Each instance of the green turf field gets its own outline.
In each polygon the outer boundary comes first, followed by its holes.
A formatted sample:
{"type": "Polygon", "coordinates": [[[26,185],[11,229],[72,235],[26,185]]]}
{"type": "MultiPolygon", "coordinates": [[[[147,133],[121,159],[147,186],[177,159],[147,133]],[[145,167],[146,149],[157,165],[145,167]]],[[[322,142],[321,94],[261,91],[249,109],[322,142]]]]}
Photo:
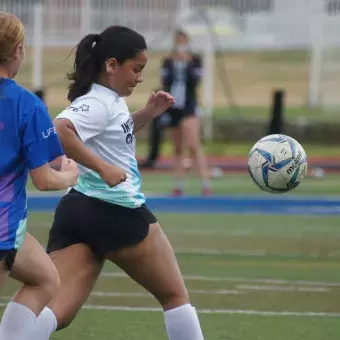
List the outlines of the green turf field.
{"type": "MultiPolygon", "coordinates": [[[[340,328],[340,216],[311,216],[163,213],[156,215],[173,245],[193,303],[198,310],[206,340],[335,340],[339,338],[340,328]]],[[[70,328],[53,335],[52,340],[126,339],[131,340],[166,340],[162,313],[154,299],[112,264],[107,264],[84,308],[70,328]]],[[[287,90],[287,101],[286,118],[304,123],[304,119],[333,121],[338,115],[324,113],[319,110],[311,111],[305,107],[308,90],[308,53],[298,52],[272,53],[228,53],[217,58],[220,68],[223,61],[227,67],[235,101],[240,107],[239,111],[244,118],[264,119],[268,118],[272,90],[279,86],[287,90]]],[[[47,103],[54,117],[67,104],[65,100],[66,86],[64,75],[70,68],[72,60],[65,61],[69,49],[45,50],[44,57],[44,81],[47,91],[47,103]]],[[[215,194],[232,195],[265,195],[252,182],[247,174],[227,174],[212,180],[212,188],[215,194]]],[[[291,195],[321,196],[340,196],[340,175],[328,174],[322,178],[308,177],[291,195]]],[[[131,108],[143,105],[149,92],[159,85],[159,65],[161,54],[152,54],[145,75],[145,82],[128,101],[131,108]]],[[[171,192],[173,182],[169,174],[143,173],[143,192],[163,195],[171,192]]],[[[227,157],[247,155],[252,146],[248,143],[207,143],[204,146],[206,154],[227,157]]],[[[45,246],[53,213],[31,213],[29,217],[29,231],[45,246]]],[[[215,79],[214,117],[223,118],[238,117],[238,111],[223,108],[229,104],[217,75],[215,79]]],[[[338,146],[303,145],[309,156],[327,156],[338,158],[340,154],[338,146]]],[[[198,194],[200,190],[199,180],[190,174],[185,181],[186,194],[198,194]]],[[[2,291],[0,304],[4,305],[19,286],[10,279],[2,291]]],[[[19,82],[30,86],[31,56],[18,78],[19,82]]],[[[147,143],[138,140],[137,155],[141,158],[147,154],[147,143]]],[[[166,142],[161,153],[166,156],[171,154],[171,144],[166,142]]],[[[28,190],[35,190],[30,182],[28,190]]]]}
{"type": "MultiPolygon", "coordinates": [[[[211,181],[211,186],[215,194],[232,195],[252,194],[257,195],[270,195],[260,191],[252,182],[248,174],[225,174],[222,178],[218,178],[211,181]]],[[[323,178],[307,177],[301,185],[292,192],[295,195],[340,195],[340,175],[328,174],[323,178]]],[[[152,174],[143,174],[143,185],[145,193],[162,194],[170,192],[173,185],[173,181],[169,175],[156,175],[152,174]]],[[[198,179],[191,175],[185,180],[184,187],[187,193],[194,194],[200,194],[200,187],[198,179]]]]}
{"type": "MultiPolygon", "coordinates": [[[[173,245],[193,303],[198,309],[206,339],[223,340],[259,339],[264,340],[304,339],[313,340],[325,339],[336,340],[340,332],[340,216],[317,216],[212,214],[163,213],[156,215],[173,245]]],[[[85,307],[70,328],[55,334],[52,339],[57,340],[76,339],[127,339],[154,340],[165,339],[163,315],[154,299],[112,264],[107,264],[96,286],[85,307]]],[[[321,179],[309,177],[291,194],[312,197],[323,195],[339,195],[339,175],[328,175],[321,179]]],[[[212,182],[215,192],[221,194],[261,194],[246,175],[227,175],[212,182]]],[[[53,213],[31,213],[29,219],[29,230],[45,246],[53,213]]],[[[144,190],[148,193],[163,194],[171,190],[172,181],[169,175],[144,173],[144,190]]],[[[5,304],[19,285],[10,280],[3,289],[0,303],[5,304]]],[[[186,185],[189,193],[199,193],[198,180],[189,175],[186,185]]]]}
{"type": "MultiPolygon", "coordinates": [[[[286,339],[337,340],[340,332],[340,216],[319,216],[263,215],[162,213],[156,215],[173,245],[193,303],[198,309],[206,339],[222,340],[282,340],[286,339]]],[[[165,340],[163,315],[154,299],[112,264],[107,264],[84,308],[70,328],[55,334],[52,339],[57,340],[76,339],[114,339],[165,340]]],[[[227,174],[212,181],[212,188],[216,194],[231,195],[268,195],[259,191],[247,174],[227,174]]],[[[328,174],[322,178],[309,177],[290,195],[311,197],[324,196],[340,196],[340,175],[328,174]]],[[[173,182],[169,174],[149,173],[142,173],[144,191],[148,194],[163,194],[171,191],[173,182]]],[[[30,213],[29,230],[45,245],[52,217],[52,213],[30,213]]],[[[199,181],[190,174],[184,183],[188,194],[198,194],[200,190],[199,181]]],[[[10,280],[2,293],[2,303],[5,304],[18,286],[10,280]]],[[[242,146],[234,150],[245,150],[242,146]]]]}
{"type": "MultiPolygon", "coordinates": [[[[198,308],[206,339],[222,340],[260,339],[265,340],[304,339],[308,340],[337,339],[340,331],[340,269],[340,217],[276,216],[207,214],[156,214],[174,247],[194,305],[198,308]]],[[[84,309],[70,328],[55,335],[52,339],[113,339],[166,340],[162,314],[153,298],[114,266],[108,263],[84,309]]],[[[45,243],[52,216],[50,213],[31,213],[29,221],[29,229],[43,245],[45,243]]],[[[2,303],[6,302],[18,286],[10,280],[2,293],[2,303]]]]}
{"type": "MultiPolygon", "coordinates": [[[[211,186],[214,193],[221,195],[242,195],[246,194],[257,195],[270,195],[259,190],[252,182],[248,174],[230,174],[226,173],[221,177],[211,180],[211,186]]],[[[327,174],[324,178],[307,177],[301,185],[292,192],[295,195],[340,195],[340,175],[336,174],[327,174]]],[[[147,194],[157,194],[159,195],[170,194],[173,188],[174,182],[170,174],[142,173],[142,179],[143,191],[147,194]]],[[[194,174],[189,174],[185,179],[184,186],[185,192],[188,194],[200,194],[200,182],[194,174]]],[[[30,181],[27,188],[31,191],[36,191],[36,190],[30,181]]]]}

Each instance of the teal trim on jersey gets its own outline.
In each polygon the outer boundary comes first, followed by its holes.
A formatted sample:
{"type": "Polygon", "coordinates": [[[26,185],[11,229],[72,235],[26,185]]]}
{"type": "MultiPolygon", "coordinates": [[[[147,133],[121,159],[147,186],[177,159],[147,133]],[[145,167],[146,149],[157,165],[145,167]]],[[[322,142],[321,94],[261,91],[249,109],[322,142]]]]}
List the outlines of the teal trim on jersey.
{"type": "Polygon", "coordinates": [[[27,218],[24,219],[19,222],[19,226],[16,232],[16,236],[15,243],[14,245],[15,249],[19,249],[21,246],[24,240],[27,228],[27,218]]]}
{"type": "MultiPolygon", "coordinates": [[[[124,183],[120,184],[115,187],[111,188],[103,181],[97,173],[92,171],[86,174],[81,174],[78,178],[78,182],[74,189],[88,196],[96,198],[115,204],[130,208],[140,207],[145,201],[144,195],[135,194],[135,190],[139,190],[140,186],[134,187],[136,188],[132,193],[127,191],[124,187],[124,183]]],[[[133,172],[133,178],[132,182],[140,183],[140,179],[134,180],[135,175],[133,172]]]]}
{"type": "Polygon", "coordinates": [[[122,205],[128,207],[134,207],[133,202],[129,202],[129,197],[127,192],[121,189],[120,185],[115,186],[117,187],[110,188],[100,177],[96,172],[90,172],[86,174],[80,174],[77,184],[74,189],[88,196],[100,199],[109,202],[116,204],[122,205]]]}
{"type": "Polygon", "coordinates": [[[137,190],[137,191],[133,197],[134,201],[141,202],[139,201],[143,202],[141,204],[145,203],[145,197],[143,193],[142,195],[141,189],[142,185],[142,181],[138,167],[136,159],[131,157],[129,160],[130,166],[130,170],[133,175],[132,184],[137,190]]]}

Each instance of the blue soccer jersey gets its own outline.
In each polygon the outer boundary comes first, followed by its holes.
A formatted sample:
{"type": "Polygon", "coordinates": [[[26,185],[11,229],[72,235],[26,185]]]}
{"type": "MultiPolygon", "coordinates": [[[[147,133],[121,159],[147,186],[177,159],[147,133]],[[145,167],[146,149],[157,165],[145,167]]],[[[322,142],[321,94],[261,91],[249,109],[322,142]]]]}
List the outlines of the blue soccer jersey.
{"type": "Polygon", "coordinates": [[[39,98],[18,85],[11,79],[0,79],[0,148],[1,152],[0,163],[0,250],[10,250],[19,248],[25,236],[27,212],[26,195],[26,184],[29,170],[37,168],[63,155],[63,151],[53,125],[46,108],[39,98]]]}

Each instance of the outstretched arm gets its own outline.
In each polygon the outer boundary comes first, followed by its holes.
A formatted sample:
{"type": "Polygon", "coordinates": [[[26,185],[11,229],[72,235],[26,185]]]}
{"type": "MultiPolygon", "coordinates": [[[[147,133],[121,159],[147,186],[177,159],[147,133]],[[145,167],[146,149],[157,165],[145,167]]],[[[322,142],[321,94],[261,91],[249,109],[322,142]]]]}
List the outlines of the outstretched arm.
{"type": "Polygon", "coordinates": [[[134,132],[138,131],[145,126],[154,118],[160,115],[168,109],[175,101],[173,97],[169,93],[162,91],[158,91],[157,93],[153,92],[150,96],[147,103],[145,107],[132,113],[132,117],[134,124],[134,132]]]}

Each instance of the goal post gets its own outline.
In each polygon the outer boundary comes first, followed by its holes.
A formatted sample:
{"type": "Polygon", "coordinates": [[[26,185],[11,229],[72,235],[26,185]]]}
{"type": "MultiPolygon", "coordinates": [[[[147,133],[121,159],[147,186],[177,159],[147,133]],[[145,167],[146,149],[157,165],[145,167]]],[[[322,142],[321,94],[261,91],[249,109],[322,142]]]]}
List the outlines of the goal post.
{"type": "Polygon", "coordinates": [[[340,41],[339,37],[340,25],[340,0],[338,7],[333,8],[326,5],[330,2],[314,0],[315,4],[314,20],[311,20],[312,46],[311,52],[310,69],[309,99],[308,103],[311,108],[320,108],[323,112],[340,111],[340,97],[339,93],[340,85],[340,41]]]}
{"type": "Polygon", "coordinates": [[[38,2],[34,4],[33,13],[33,20],[34,18],[33,24],[33,56],[32,79],[32,87],[34,92],[42,99],[44,99],[43,82],[43,60],[42,62],[43,54],[43,22],[44,8],[42,3],[38,2]]]}
{"type": "Polygon", "coordinates": [[[310,4],[312,8],[310,12],[311,16],[309,24],[310,24],[311,47],[309,67],[309,84],[308,107],[315,110],[319,105],[322,70],[323,46],[323,33],[325,17],[325,10],[322,2],[318,0],[311,0],[310,4]]]}

